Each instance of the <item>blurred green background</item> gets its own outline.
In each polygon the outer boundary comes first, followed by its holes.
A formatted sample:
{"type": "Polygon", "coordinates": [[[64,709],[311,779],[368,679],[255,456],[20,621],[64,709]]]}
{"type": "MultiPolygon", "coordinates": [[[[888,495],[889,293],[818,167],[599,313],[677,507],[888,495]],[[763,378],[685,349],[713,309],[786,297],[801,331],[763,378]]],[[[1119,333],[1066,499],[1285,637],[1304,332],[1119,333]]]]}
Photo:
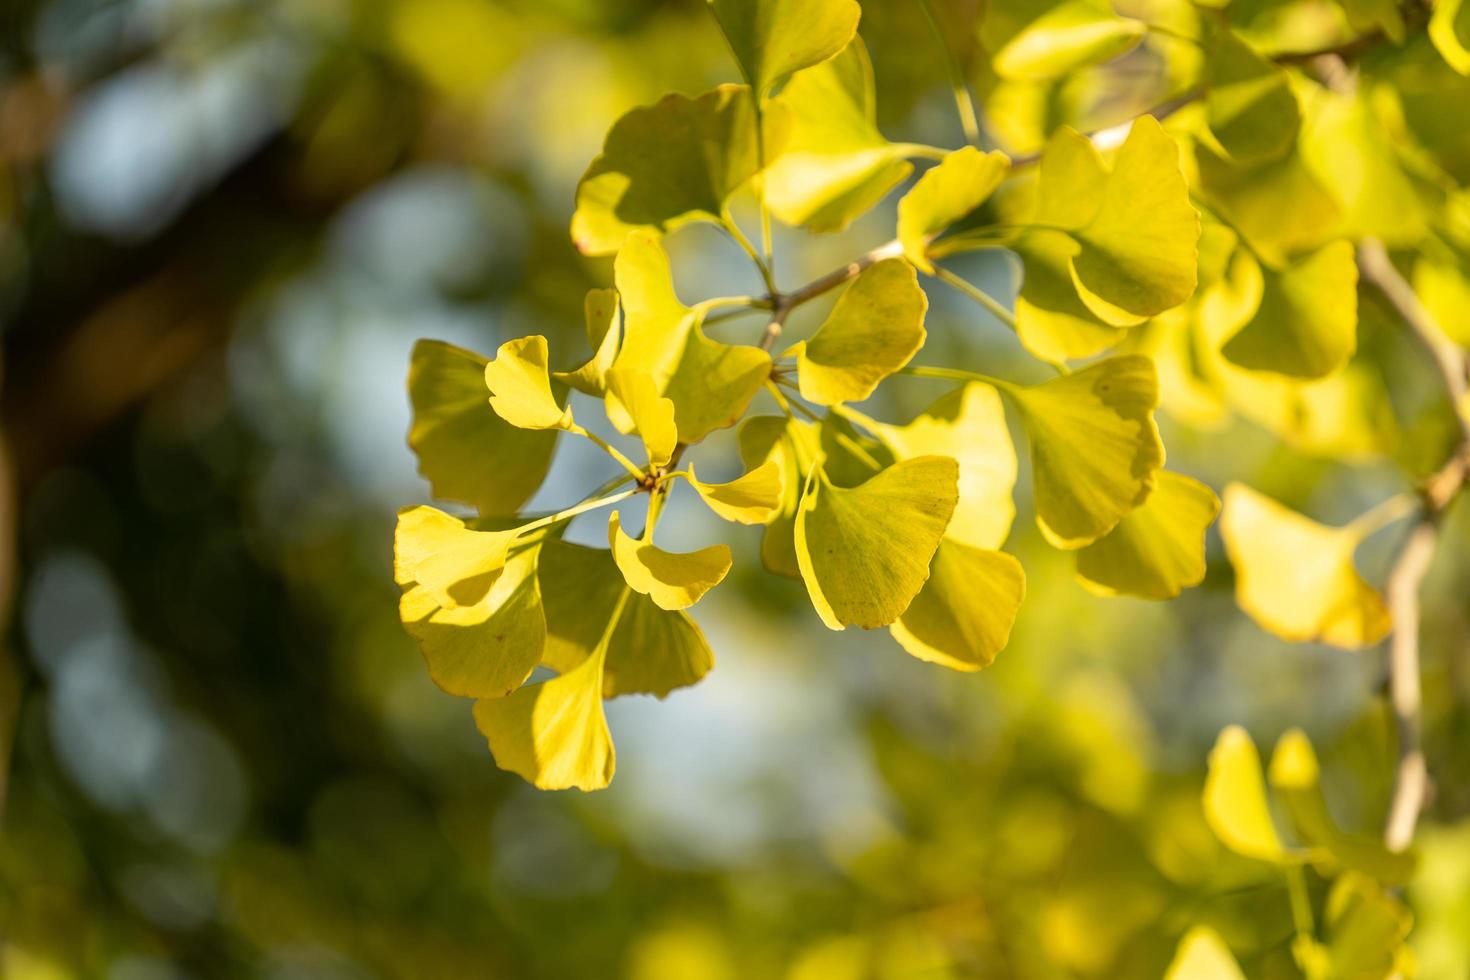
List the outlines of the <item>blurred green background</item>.
{"type": "MultiPolygon", "coordinates": [[[[1356,654],[1274,641],[1237,612],[1216,532],[1207,582],[1170,605],[1089,596],[1036,533],[1025,498],[1010,546],[1027,564],[1029,593],[1010,646],[980,675],[954,674],[909,658],[883,633],[827,633],[800,586],[760,572],[757,529],[727,530],[692,506],[670,514],[674,544],[731,540],[738,570],[699,607],[718,668],[695,689],[609,705],[620,765],[610,791],[543,794],[496,768],[462,701],[438,692],[398,622],[389,558],[395,509],[427,497],[403,438],[410,419],[403,381],[413,340],[436,336],[488,354],[510,337],[543,332],[569,359],[580,354],[582,294],[610,281],[610,261],[581,258],[566,237],[575,183],[617,115],[670,89],[695,93],[736,74],[702,0],[9,0],[0,6],[0,319],[5,486],[0,498],[0,592],[6,605],[0,711],[8,757],[0,845],[0,975],[13,979],[629,977],[641,980],[1160,976],[1188,924],[1214,924],[1253,976],[1294,976],[1286,893],[1272,868],[1227,854],[1206,828],[1198,801],[1207,751],[1224,724],[1242,722],[1264,746],[1293,724],[1312,735],[1339,822],[1371,833],[1384,815],[1393,767],[1380,650],[1356,654]]],[[[1425,612],[1427,745],[1437,791],[1422,834],[1423,870],[1409,889],[1421,977],[1470,977],[1470,675],[1466,639],[1469,526],[1456,516],[1430,580],[1425,612]]],[[[1172,467],[1219,486],[1238,478],[1325,519],[1347,518],[1406,483],[1389,458],[1418,458],[1389,430],[1353,465],[1322,460],[1243,420],[1205,434],[1162,416],[1172,467]]],[[[865,0],[863,33],[874,55],[886,136],[959,145],[942,59],[910,0],[865,0]]],[[[1045,376],[1006,333],[951,293],[933,291],[925,363],[975,363],[1022,380],[1045,376]]],[[[673,240],[676,274],[687,299],[759,289],[744,256],[713,233],[692,229],[673,240]]],[[[892,236],[890,205],[838,238],[778,235],[781,279],[799,283],[892,236]]],[[[1364,344],[1386,368],[1403,429],[1424,425],[1418,355],[1364,310],[1364,344]]],[[[604,475],[605,460],[567,445],[534,506],[570,503],[604,475]]],[[[1133,116],[1139,106],[1089,104],[1058,94],[1055,118],[1088,127],[1133,116]]],[[[872,414],[904,418],[942,390],[916,381],[872,414]]],[[[734,473],[729,433],[700,448],[700,471],[734,473]]],[[[1112,70],[1148,81],[1164,69],[1145,45],[1112,70]]],[[[1003,288],[1011,269],[996,258],[971,260],[970,277],[1003,288]]],[[[1361,557],[1377,580],[1391,541],[1361,557]]],[[[945,10],[962,23],[978,4],[955,0],[945,10]]]]}

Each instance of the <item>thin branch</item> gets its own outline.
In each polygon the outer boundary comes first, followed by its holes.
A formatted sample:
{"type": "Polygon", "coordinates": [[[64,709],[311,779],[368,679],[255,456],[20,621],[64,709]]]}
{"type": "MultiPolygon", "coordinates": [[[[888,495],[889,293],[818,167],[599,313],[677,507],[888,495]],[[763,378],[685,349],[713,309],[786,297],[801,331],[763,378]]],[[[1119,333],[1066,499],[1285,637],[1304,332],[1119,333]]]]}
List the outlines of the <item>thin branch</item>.
{"type": "Polygon", "coordinates": [[[897,257],[903,254],[902,244],[896,239],[869,251],[855,260],[824,275],[789,293],[765,297],[773,305],[773,315],[762,336],[759,345],[764,350],[770,351],[781,333],[787,318],[794,309],[854,279],[869,267],[885,259],[897,257]]]}

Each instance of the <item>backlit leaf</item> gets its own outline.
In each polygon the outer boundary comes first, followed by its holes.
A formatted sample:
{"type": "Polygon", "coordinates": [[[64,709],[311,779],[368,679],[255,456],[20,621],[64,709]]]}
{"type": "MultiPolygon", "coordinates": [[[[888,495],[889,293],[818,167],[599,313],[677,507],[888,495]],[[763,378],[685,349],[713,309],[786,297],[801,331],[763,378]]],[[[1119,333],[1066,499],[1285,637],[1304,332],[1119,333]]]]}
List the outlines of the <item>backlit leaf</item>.
{"type": "Polygon", "coordinates": [[[1300,109],[1285,71],[1227,32],[1222,32],[1210,59],[1207,78],[1206,109],[1210,130],[1220,145],[1235,160],[1248,160],[1281,155],[1294,143],[1301,120],[1300,109]]]}
{"type": "Polygon", "coordinates": [[[744,524],[765,524],[780,510],[782,498],[781,468],[777,461],[769,459],[735,480],[725,483],[705,483],[696,477],[693,463],[689,467],[688,481],[708,506],[723,519],[744,524]]]}
{"type": "Polygon", "coordinates": [[[1355,527],[1328,527],[1304,517],[1239,483],[1226,487],[1221,530],[1228,553],[1236,571],[1236,597],[1239,604],[1261,627],[1287,640],[1299,642],[1316,641],[1350,649],[1370,645],[1385,636],[1392,623],[1381,595],[1360,577],[1353,564],[1353,555],[1362,535],[1355,527]]]}
{"type": "Polygon", "coordinates": [[[1081,248],[1066,235],[1044,230],[1032,230],[1020,236],[1011,246],[1022,262],[1023,280],[1015,305],[1018,337],[1027,350],[1040,359],[1053,363],[1090,357],[1117,345],[1127,336],[1126,329],[1109,324],[1097,317],[1082,300],[1070,274],[1071,263],[1081,248]]]}
{"type": "Polygon", "coordinates": [[[1233,725],[1223,730],[1209,756],[1203,803],[1206,820],[1219,839],[1237,853],[1262,860],[1276,862],[1286,859],[1287,853],[1272,821],[1266,796],[1259,754],[1251,738],[1243,728],[1233,725]]]}
{"type": "Polygon", "coordinates": [[[905,259],[884,260],[866,268],[839,298],[830,315],[810,340],[793,345],[790,352],[797,357],[800,392],[805,399],[824,406],[866,399],[882,380],[902,368],[922,346],[925,338],[924,319],[928,304],[926,293],[918,286],[916,272],[905,259]]]}
{"type": "Polygon", "coordinates": [[[602,398],[606,391],[606,373],[612,366],[619,350],[622,332],[619,320],[618,293],[610,289],[592,289],[585,298],[584,311],[588,339],[594,351],[593,356],[579,368],[571,371],[553,373],[554,378],[592,397],[602,398]]]}
{"type": "Polygon", "coordinates": [[[989,665],[1007,642],[1025,592],[1025,574],[1019,561],[1004,552],[975,548],[947,538],[941,542],[931,563],[928,579],[890,631],[901,647],[917,658],[959,670],[972,671],[989,665]]]}
{"type": "Polygon", "coordinates": [[[748,87],[724,84],[696,98],[671,93],[653,105],[634,108],[619,119],[608,132],[602,153],[594,160],[578,185],[570,235],[584,254],[603,255],[617,251],[630,231],[643,228],[665,233],[697,220],[717,222],[729,196],[760,169],[755,106],[748,87]]]}
{"type": "Polygon", "coordinates": [[[609,519],[609,539],[613,558],[629,587],[640,594],[649,596],[660,609],[679,610],[693,606],[710,589],[722,581],[732,565],[730,548],[722,543],[692,553],[671,553],[629,537],[620,527],[618,512],[614,512],[609,519]]]}
{"type": "Polygon", "coordinates": [[[1430,39],[1443,58],[1454,70],[1463,75],[1470,75],[1470,4],[1462,0],[1437,0],[1428,28],[1430,39]]]}
{"type": "Polygon", "coordinates": [[[1158,402],[1157,377],[1151,360],[1134,354],[1110,358],[1082,371],[1027,388],[1005,390],[1016,406],[1030,443],[1038,526],[1055,546],[1076,549],[1105,535],[1132,509],[1143,503],[1155,485],[1156,471],[1163,466],[1164,452],[1152,414],[1158,402]]]}
{"type": "Polygon", "coordinates": [[[407,387],[415,416],[407,440],[418,458],[418,471],[429,480],[434,497],[470,504],[485,516],[513,513],[537,490],[547,473],[556,444],[557,432],[518,429],[501,419],[489,405],[485,376],[485,357],[438,341],[420,340],[414,345],[407,387]]]}
{"type": "Polygon", "coordinates": [[[713,13],[728,41],[746,80],[762,96],[791,73],[825,62],[845,48],[855,37],[861,12],[857,0],[710,0],[713,13]]]}
{"type": "Polygon", "coordinates": [[[820,232],[840,230],[870,209],[913,170],[906,158],[909,146],[888,142],[877,129],[873,69],[861,39],[855,39],[843,52],[831,60],[795,75],[774,102],[788,112],[790,131],[781,154],[773,159],[762,178],[767,202],[773,214],[786,224],[805,226],[820,232]]]}
{"type": "Polygon", "coordinates": [[[798,563],[814,606],[826,626],[837,631],[851,624],[870,629],[891,624],[903,613],[928,578],[928,568],[957,502],[958,465],[950,458],[927,456],[896,463],[857,487],[843,488],[825,483],[817,472],[811,475],[797,511],[795,540],[798,563]]]}
{"type": "Polygon", "coordinates": [[[971,146],[950,153],[937,165],[924,174],[898,205],[898,238],[909,261],[925,273],[933,274],[934,268],[926,254],[929,240],[979,207],[1003,180],[1009,168],[1009,157],[998,151],[984,153],[971,146]]]}
{"type": "Polygon", "coordinates": [[[394,538],[394,581],[401,586],[420,585],[433,600],[446,607],[473,606],[481,603],[503,572],[509,551],[517,536],[517,531],[479,531],[468,528],[463,521],[429,506],[417,506],[400,510],[394,538]]]}
{"type": "Polygon", "coordinates": [[[504,420],[517,427],[527,429],[553,429],[566,428],[572,424],[571,410],[558,404],[550,388],[547,342],[544,337],[534,335],[509,341],[500,347],[495,358],[485,364],[484,375],[491,407],[504,420]]]}
{"type": "Polygon", "coordinates": [[[781,483],[780,507],[767,519],[761,546],[762,563],[768,572],[798,579],[801,575],[797,559],[794,536],[796,511],[802,494],[806,472],[796,446],[798,439],[815,447],[817,440],[816,427],[809,423],[772,416],[759,416],[747,420],[737,432],[741,458],[748,471],[770,462],[778,467],[781,483]]]}
{"type": "Polygon", "coordinates": [[[1204,536],[1220,510],[1220,501],[1209,487],[1186,476],[1161,470],[1157,475],[1157,484],[1143,504],[1126,514],[1108,534],[1077,552],[1077,571],[1084,584],[1103,595],[1125,594],[1154,599],[1176,598],[1182,590],[1199,584],[1205,576],[1204,536]]]}
{"type": "Polygon", "coordinates": [[[642,439],[650,466],[655,469],[665,467],[669,462],[679,440],[675,422],[675,409],[672,401],[659,395],[653,380],[647,372],[628,368],[614,368],[607,373],[608,392],[623,406],[632,421],[632,426],[642,439]]]}
{"type": "Polygon", "coordinates": [[[1031,0],[991,0],[981,32],[982,42],[992,52],[995,71],[1005,79],[1042,80],[1060,77],[1087,65],[1108,60],[1132,48],[1144,35],[1146,29],[1140,21],[1119,17],[1104,0],[1064,0],[1048,3],[1031,0]]]}
{"type": "Polygon", "coordinates": [[[1222,938],[1212,929],[1206,926],[1194,926],[1185,934],[1167,971],[1164,980],[1245,980],[1245,976],[1222,938]]]}

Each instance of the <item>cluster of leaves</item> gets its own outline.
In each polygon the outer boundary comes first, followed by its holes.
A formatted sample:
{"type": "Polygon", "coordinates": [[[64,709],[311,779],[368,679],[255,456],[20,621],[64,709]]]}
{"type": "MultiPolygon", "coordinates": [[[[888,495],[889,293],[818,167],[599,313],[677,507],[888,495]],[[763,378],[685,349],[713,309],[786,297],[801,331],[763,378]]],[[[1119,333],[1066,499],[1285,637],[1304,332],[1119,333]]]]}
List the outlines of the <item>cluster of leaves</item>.
{"type": "MultiPolygon", "coordinates": [[[[1426,100],[1383,107],[1396,73],[1470,69],[1461,5],[1442,2],[1424,32],[1391,3],[1342,3],[1342,47],[1389,44],[1390,60],[1356,89],[1310,72],[1271,19],[1224,3],[1151,5],[1128,17],[1099,0],[989,3],[965,49],[983,53],[989,105],[1008,104],[999,138],[1016,153],[890,142],[878,128],[874,77],[854,0],[710,0],[743,79],[694,97],[673,94],[618,119],[578,187],[571,237],[585,255],[614,255],[614,288],[588,294],[585,319],[592,356],[577,368],[554,372],[544,337],[507,342],[491,359],[430,341],[415,349],[409,384],[416,417],[410,440],[436,496],[477,508],[473,520],[418,506],[401,513],[395,547],[403,617],[443,689],[477,699],[475,717],[498,763],[544,788],[606,786],[615,758],[602,700],[626,693],[664,694],[702,679],[714,657],[687,610],[729,573],[732,553],[720,543],[686,555],[660,549],[653,539],[668,496],[681,480],[721,519],[764,528],[760,557],[768,572],[802,580],[818,618],[831,629],[885,627],[913,657],[966,671],[986,667],[1005,645],[1026,588],[1021,564],[1001,550],[1012,526],[1018,465],[1007,416],[1027,437],[1036,523],[1049,544],[1074,553],[1078,578],[1097,593],[1168,599],[1204,579],[1204,535],[1222,508],[1209,486],[1167,468],[1154,412],[1160,404],[1203,429],[1239,412],[1303,451],[1349,459],[1381,455],[1382,383],[1360,357],[1357,242],[1371,238],[1410,253],[1413,276],[1431,309],[1450,310],[1470,296],[1470,224],[1453,219],[1470,153],[1426,123],[1426,100]],[[910,364],[924,346],[928,301],[920,275],[953,285],[1013,328],[1020,344],[1058,376],[1029,386],[966,369],[910,364]],[[1153,40],[1187,49],[1144,114],[1089,136],[1045,121],[1058,87],[1153,40]],[[893,241],[808,286],[782,292],[771,269],[769,218],[819,234],[844,230],[912,176],[915,160],[929,165],[898,201],[893,241]],[[676,294],[663,236],[697,222],[721,228],[749,254],[769,293],[685,302],[676,294]],[[561,513],[513,517],[540,485],[562,434],[593,440],[624,472],[561,513]],[[955,386],[905,424],[874,419],[852,407],[899,375],[950,380],[955,386]],[[1012,311],[941,265],[950,256],[992,248],[1014,256],[1021,276],[1012,311]],[[636,538],[611,514],[607,550],[562,541],[571,518],[643,495],[648,513],[636,538]],[[743,476],[707,484],[681,458],[714,431],[736,425],[743,476]],[[720,342],[706,334],[712,312],[764,312],[769,323],[756,345],[720,342]],[[567,391],[584,394],[613,428],[642,442],[638,461],[575,421],[567,391]],[[789,314],[799,305],[841,289],[817,331],[773,354],[789,314]],[[758,249],[731,216],[740,196],[755,201],[764,224],[758,249]],[[1397,149],[1379,137],[1386,116],[1414,138],[1397,149]],[[543,665],[556,676],[527,684],[543,665]]],[[[1383,600],[1352,565],[1364,537],[1414,510],[1412,497],[1393,498],[1341,529],[1322,526],[1239,484],[1225,490],[1223,533],[1243,610],[1277,636],[1353,648],[1378,642],[1392,625],[1383,600]]],[[[1355,915],[1357,890],[1338,903],[1355,915]]]]}

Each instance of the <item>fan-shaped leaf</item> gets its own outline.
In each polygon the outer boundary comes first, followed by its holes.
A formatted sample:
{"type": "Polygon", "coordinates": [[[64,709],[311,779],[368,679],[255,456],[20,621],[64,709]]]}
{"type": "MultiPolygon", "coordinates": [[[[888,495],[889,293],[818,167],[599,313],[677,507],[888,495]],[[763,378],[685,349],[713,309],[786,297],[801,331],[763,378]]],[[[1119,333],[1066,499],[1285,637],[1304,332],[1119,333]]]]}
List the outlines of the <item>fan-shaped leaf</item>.
{"type": "Polygon", "coordinates": [[[509,551],[519,531],[478,531],[470,529],[460,520],[429,506],[414,506],[400,511],[394,537],[395,581],[401,586],[419,585],[443,607],[474,606],[482,601],[503,572],[509,551]]]}
{"type": "Polygon", "coordinates": [[[486,364],[484,374],[491,407],[503,419],[516,427],[535,430],[568,428],[572,423],[572,411],[558,404],[550,386],[547,343],[545,337],[534,335],[509,341],[500,347],[495,358],[486,364]]]}
{"type": "Polygon", "coordinates": [[[1165,975],[1165,980],[1245,980],[1245,976],[1222,938],[1212,929],[1206,926],[1194,926],[1185,934],[1165,975]]]}
{"type": "Polygon", "coordinates": [[[995,71],[1004,78],[1024,80],[1044,80],[1061,77],[1085,66],[1108,60],[1132,48],[1145,34],[1142,22],[1120,17],[1103,0],[1063,0],[1051,3],[1038,3],[1033,0],[994,0],[989,4],[981,33],[982,41],[992,53],[995,71]]]}
{"type": "Polygon", "coordinates": [[[1015,305],[1018,337],[1027,350],[1040,359],[1054,363],[1093,356],[1117,345],[1127,334],[1126,330],[1100,320],[1083,301],[1071,277],[1071,263],[1081,247],[1065,235],[1043,230],[1024,233],[1011,246],[1022,262],[1023,280],[1015,305]]]}
{"type": "Polygon", "coordinates": [[[606,372],[612,367],[621,343],[621,332],[617,291],[609,289],[592,289],[588,293],[583,304],[588,340],[595,354],[576,370],[552,373],[554,378],[594,398],[604,397],[606,390],[606,372]]]}
{"type": "Polygon", "coordinates": [[[928,578],[928,568],[957,502],[958,464],[951,458],[929,456],[898,462],[857,487],[848,489],[827,484],[815,473],[810,476],[796,516],[795,543],[800,570],[817,613],[828,627],[837,631],[851,624],[871,629],[893,623],[908,606],[928,578]]]}
{"type": "Polygon", "coordinates": [[[1009,640],[1011,629],[1025,592],[1025,574],[1019,561],[1003,552],[975,548],[947,538],[940,543],[930,566],[928,579],[890,631],[903,648],[917,658],[959,670],[972,671],[989,665],[1009,640]]]}
{"type": "Polygon", "coordinates": [[[910,262],[926,273],[933,274],[934,268],[926,255],[928,241],[979,207],[1003,180],[1009,168],[1009,157],[998,151],[983,153],[973,147],[965,147],[948,154],[939,164],[924,174],[898,205],[898,237],[910,262]]]}
{"type": "Polygon", "coordinates": [[[1206,819],[1220,840],[1237,853],[1262,860],[1276,862],[1285,861],[1287,854],[1272,821],[1266,796],[1259,754],[1252,740],[1242,727],[1231,725],[1221,732],[1209,757],[1203,802],[1206,819]]]}
{"type": "Polygon", "coordinates": [[[650,467],[657,469],[665,467],[671,459],[679,440],[675,422],[675,409],[672,401],[659,395],[652,378],[647,372],[626,368],[614,368],[607,373],[608,391],[627,412],[632,421],[632,426],[642,439],[650,467]]]}
{"type": "Polygon", "coordinates": [[[1262,295],[1255,315],[1223,347],[1224,356],[1241,367],[1303,378],[1322,378],[1345,365],[1356,349],[1357,315],[1357,268],[1352,244],[1338,240],[1281,270],[1264,269],[1262,295]]]}
{"type": "Polygon", "coordinates": [[[1205,574],[1204,535],[1220,511],[1220,501],[1209,487],[1188,477],[1160,470],[1155,487],[1143,504],[1126,514],[1108,534],[1077,552],[1077,571],[1084,584],[1106,596],[1120,593],[1155,599],[1175,598],[1183,589],[1200,584],[1205,574]]]}
{"type": "Polygon", "coordinates": [[[689,467],[688,481],[710,508],[723,519],[744,524],[765,524],[780,510],[782,498],[781,468],[777,461],[769,459],[732,482],[714,484],[702,482],[696,477],[693,463],[689,467]]]}
{"type": "Polygon", "coordinates": [[[861,13],[857,0],[711,0],[712,10],[728,41],[746,80],[762,96],[792,73],[824,62],[843,50],[855,37],[861,13]]]}
{"type": "Polygon", "coordinates": [[[1208,64],[1206,107],[1208,125],[1219,144],[1234,160],[1249,160],[1277,156],[1285,152],[1294,141],[1301,121],[1300,109],[1285,71],[1227,32],[1222,31],[1208,64]]]}
{"type": "Polygon", "coordinates": [[[777,466],[781,481],[781,501],[779,507],[767,520],[761,546],[762,562],[767,571],[792,578],[801,577],[794,542],[795,518],[806,474],[797,447],[797,441],[801,440],[812,446],[817,444],[817,428],[809,423],[772,416],[759,416],[747,420],[737,432],[742,461],[749,471],[769,462],[777,466]]]}
{"type": "Polygon", "coordinates": [[[620,527],[618,512],[613,512],[609,522],[609,541],[614,560],[629,587],[640,594],[649,596],[660,609],[679,610],[693,606],[710,589],[724,579],[732,564],[730,548],[722,543],[692,553],[672,553],[629,537],[620,527]]]}

